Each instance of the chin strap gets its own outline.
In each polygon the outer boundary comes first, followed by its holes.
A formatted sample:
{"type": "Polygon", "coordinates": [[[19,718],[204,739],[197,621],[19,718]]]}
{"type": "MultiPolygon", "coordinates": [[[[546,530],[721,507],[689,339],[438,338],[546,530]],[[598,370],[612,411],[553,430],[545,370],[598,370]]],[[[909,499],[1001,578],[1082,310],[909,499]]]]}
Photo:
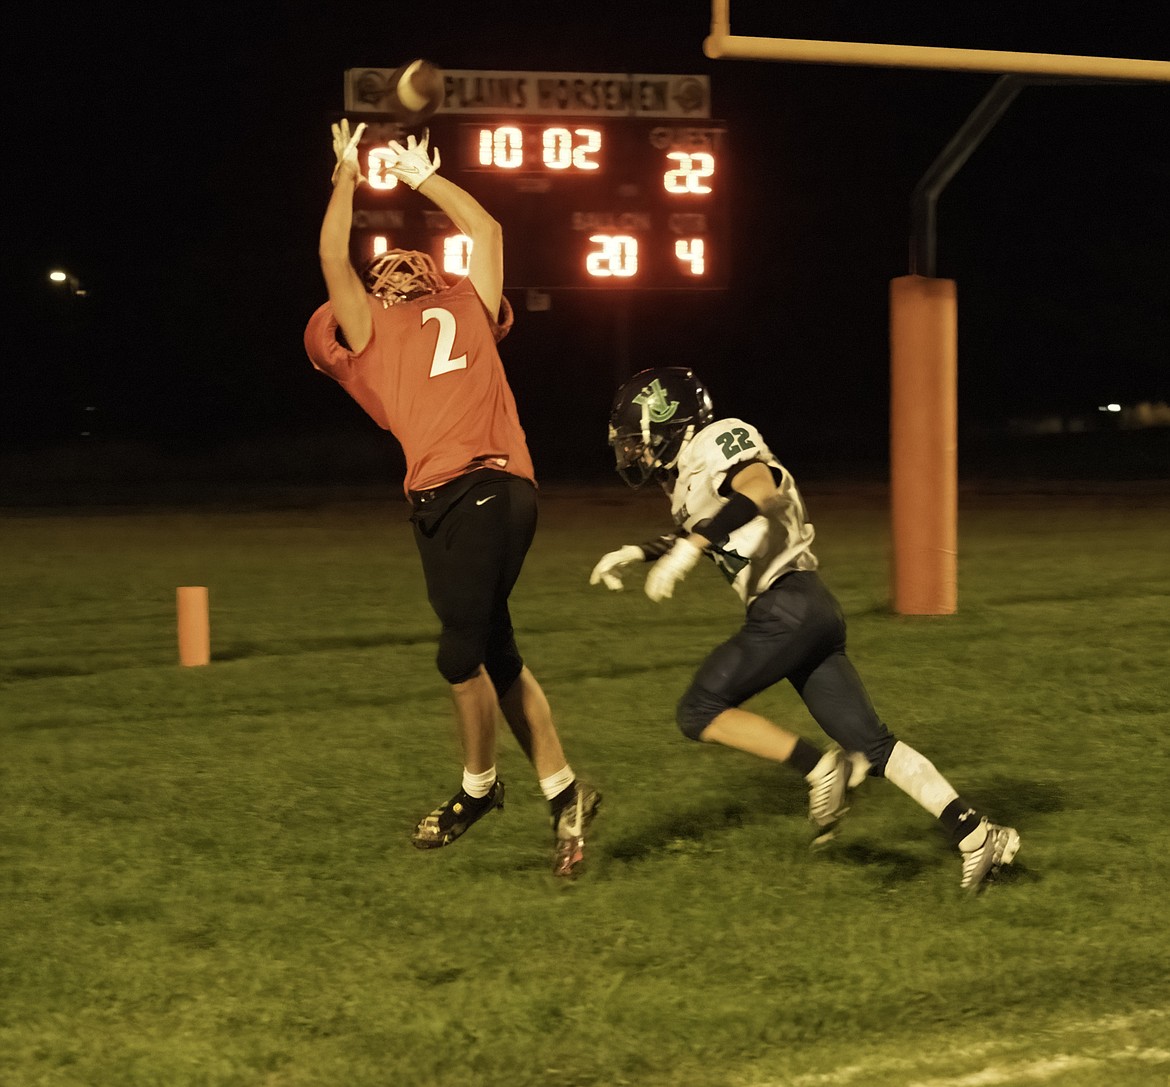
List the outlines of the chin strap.
{"type": "Polygon", "coordinates": [[[669,464],[661,464],[657,467],[667,471],[673,470],[681,457],[683,452],[693,438],[695,431],[694,424],[689,424],[680,441],[678,451],[669,464]]]}

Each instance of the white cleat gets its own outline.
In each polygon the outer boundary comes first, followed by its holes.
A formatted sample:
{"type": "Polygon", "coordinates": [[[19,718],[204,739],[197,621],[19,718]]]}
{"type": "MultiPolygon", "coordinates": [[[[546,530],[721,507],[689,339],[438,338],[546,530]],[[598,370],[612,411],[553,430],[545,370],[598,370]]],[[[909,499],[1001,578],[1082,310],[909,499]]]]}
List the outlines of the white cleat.
{"type": "Polygon", "coordinates": [[[994,878],[1002,866],[1011,864],[1019,850],[1020,836],[1014,828],[996,825],[983,818],[979,826],[961,842],[959,846],[963,861],[961,884],[963,890],[976,893],[986,881],[994,878]],[[973,840],[978,843],[968,847],[964,844],[973,840]]]}
{"type": "Polygon", "coordinates": [[[848,793],[854,776],[852,759],[834,744],[822,757],[812,772],[806,776],[810,791],[809,800],[809,819],[817,829],[813,845],[821,845],[835,837],[840,821],[849,809],[848,793]]]}

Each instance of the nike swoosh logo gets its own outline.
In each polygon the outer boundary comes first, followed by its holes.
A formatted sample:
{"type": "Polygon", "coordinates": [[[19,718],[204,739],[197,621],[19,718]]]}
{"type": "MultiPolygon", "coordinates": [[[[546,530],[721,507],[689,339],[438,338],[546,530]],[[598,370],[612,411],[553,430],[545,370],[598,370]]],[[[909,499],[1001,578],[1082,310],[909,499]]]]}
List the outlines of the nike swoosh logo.
{"type": "Polygon", "coordinates": [[[474,503],[478,506],[481,506],[486,503],[498,496],[494,494],[478,500],[474,503]]]}
{"type": "MultiPolygon", "coordinates": [[[[569,834],[575,837],[581,837],[583,833],[582,817],[583,815],[583,806],[579,795],[576,800],[572,803],[572,818],[565,821],[565,828],[569,834]]],[[[569,813],[565,812],[562,816],[563,819],[569,813]]]]}

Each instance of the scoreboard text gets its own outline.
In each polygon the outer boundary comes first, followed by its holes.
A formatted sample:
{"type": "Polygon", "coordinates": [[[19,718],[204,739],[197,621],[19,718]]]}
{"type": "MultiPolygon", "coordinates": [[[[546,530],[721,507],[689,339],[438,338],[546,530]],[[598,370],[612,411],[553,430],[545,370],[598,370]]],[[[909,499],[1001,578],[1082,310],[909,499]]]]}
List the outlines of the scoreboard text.
{"type": "MultiPolygon", "coordinates": [[[[561,96],[566,113],[551,113],[546,100],[530,111],[514,91],[504,103],[483,94],[469,106],[459,92],[472,73],[449,73],[446,107],[429,120],[430,144],[441,152],[440,172],[473,195],[503,225],[505,287],[535,289],[722,289],[728,286],[727,220],[728,180],[725,127],[702,116],[676,117],[666,93],[650,95],[643,87],[625,95],[561,96]],[[622,102],[629,112],[586,111],[590,102],[622,102]],[[655,102],[654,110],[637,110],[638,100],[655,102]]],[[[359,154],[368,184],[360,187],[354,201],[354,259],[359,265],[386,248],[417,249],[429,253],[444,272],[466,274],[470,243],[437,208],[387,173],[388,141],[402,136],[396,123],[361,116],[362,106],[347,102],[351,121],[368,121],[359,154]]],[[[489,73],[496,76],[554,75],[550,73],[489,73]]],[[[564,79],[561,84],[572,88],[584,82],[564,79]]],[[[696,77],[659,77],[663,80],[700,79],[696,77]]],[[[689,86],[687,105],[696,100],[689,86]]]]}

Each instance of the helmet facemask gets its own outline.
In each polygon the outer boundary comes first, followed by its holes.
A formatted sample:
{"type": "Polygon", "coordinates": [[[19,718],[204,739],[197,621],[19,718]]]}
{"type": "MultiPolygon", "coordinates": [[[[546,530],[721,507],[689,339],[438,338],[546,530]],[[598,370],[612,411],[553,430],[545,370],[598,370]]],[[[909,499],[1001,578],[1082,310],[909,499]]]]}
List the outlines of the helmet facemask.
{"type": "Polygon", "coordinates": [[[627,484],[636,489],[652,478],[660,478],[674,467],[687,441],[694,435],[694,425],[687,425],[685,432],[668,434],[650,429],[648,413],[645,413],[645,425],[639,430],[627,429],[617,430],[611,424],[609,441],[615,455],[616,471],[627,484]]]}
{"type": "Polygon", "coordinates": [[[392,249],[377,255],[366,265],[362,278],[367,291],[382,302],[383,306],[387,307],[447,289],[449,285],[441,276],[430,256],[422,252],[392,249]]]}

